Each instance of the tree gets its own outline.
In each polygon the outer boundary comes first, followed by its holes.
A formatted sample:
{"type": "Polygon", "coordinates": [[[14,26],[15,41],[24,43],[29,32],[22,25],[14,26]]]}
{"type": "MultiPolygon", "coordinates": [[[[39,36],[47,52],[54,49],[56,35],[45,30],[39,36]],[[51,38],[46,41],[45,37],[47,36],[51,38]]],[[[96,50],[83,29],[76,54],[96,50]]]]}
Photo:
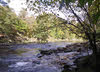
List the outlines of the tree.
{"type": "Polygon", "coordinates": [[[18,17],[22,20],[27,24],[27,29],[25,33],[25,37],[26,36],[30,38],[33,37],[35,27],[36,23],[36,20],[34,16],[29,16],[27,15],[27,11],[28,10],[24,9],[22,10],[21,10],[18,17]]]}
{"type": "MultiPolygon", "coordinates": [[[[37,6],[39,8],[35,10],[43,9],[41,10],[45,9],[46,11],[49,6],[54,7],[60,6],[59,7],[60,11],[62,8],[62,7],[66,7],[63,9],[68,10],[72,13],[75,18],[74,17],[75,22],[77,21],[79,25],[78,26],[71,21],[66,20],[63,24],[68,28],[69,28],[70,31],[74,33],[78,36],[88,40],[91,47],[93,51],[93,56],[94,54],[95,59],[99,57],[96,56],[98,56],[96,44],[96,27],[99,23],[100,24],[98,21],[100,20],[100,0],[49,0],[51,1],[45,0],[35,0],[37,1],[33,2],[33,5],[37,6]],[[72,27],[68,26],[71,25],[75,28],[78,29],[79,32],[84,34],[84,36],[80,35],[77,34],[72,27]],[[80,9],[83,14],[84,14],[82,19],[82,17],[80,17],[80,15],[75,12],[80,9]]],[[[34,9],[36,7],[32,7],[32,6],[30,7],[34,9]]],[[[30,4],[29,1],[31,0],[28,0],[28,4],[30,4]]],[[[31,2],[32,4],[32,1],[31,2]]],[[[98,64],[98,61],[97,62],[98,64]]]]}
{"type": "MultiPolygon", "coordinates": [[[[57,2],[61,3],[59,10],[60,9],[64,6],[64,3],[66,3],[66,9],[68,9],[68,7],[73,14],[77,20],[80,26],[81,26],[81,30],[80,27],[77,26],[71,22],[66,21],[65,23],[64,23],[66,27],[70,29],[70,31],[71,31],[76,34],[77,34],[72,28],[67,26],[67,24],[74,26],[74,27],[79,29],[80,32],[85,34],[85,36],[87,36],[82,38],[87,38],[89,40],[90,46],[91,46],[93,50],[93,54],[96,55],[97,51],[96,44],[96,27],[99,17],[100,10],[99,5],[100,1],[98,0],[93,1],[95,0],[89,0],[85,1],[83,0],[79,0],[78,2],[76,0],[61,0],[63,1],[57,0],[59,1],[55,0],[50,1],[46,0],[42,1],[43,0],[38,0],[34,2],[34,6],[36,4],[40,4],[38,6],[41,11],[41,8],[44,8],[41,6],[41,2],[44,6],[53,6],[54,3],[56,7],[57,5],[56,6],[57,2]],[[85,12],[84,15],[85,16],[83,21],[82,18],[78,15],[77,14],[75,11],[78,9],[81,8],[82,11],[85,12]],[[77,2],[77,4],[75,4],[76,2],[77,2]],[[88,5],[85,4],[88,3],[88,5]],[[95,9],[95,14],[94,12],[95,9]]],[[[77,35],[80,37],[83,37],[81,36],[77,35]]]]}
{"type": "Polygon", "coordinates": [[[59,39],[64,39],[71,40],[71,38],[76,38],[74,36],[76,35],[71,33],[72,32],[67,31],[68,29],[62,24],[61,23],[65,21],[60,18],[56,17],[56,15],[44,13],[42,14],[38,16],[37,15],[36,22],[36,26],[34,26],[34,32],[33,30],[34,33],[33,34],[35,38],[37,38],[38,41],[43,42],[47,42],[47,38],[49,41],[50,38],[59,39]]]}
{"type": "Polygon", "coordinates": [[[0,34],[2,34],[6,36],[7,38],[6,43],[8,39],[8,43],[9,42],[22,41],[20,40],[21,36],[20,35],[24,34],[27,28],[27,27],[26,23],[18,18],[14,12],[12,12],[10,8],[6,7],[0,6],[0,34]]]}
{"type": "Polygon", "coordinates": [[[26,9],[22,9],[19,14],[19,17],[24,20],[26,18],[27,14],[27,10],[26,9]]]}
{"type": "Polygon", "coordinates": [[[57,34],[58,32],[56,31],[63,32],[60,27],[60,22],[63,22],[58,20],[60,19],[55,16],[56,15],[44,13],[40,15],[36,18],[37,24],[35,28],[35,33],[34,34],[35,38],[36,38],[41,41],[47,41],[48,38],[51,37],[61,38],[61,36],[65,37],[64,36],[63,34],[57,34]],[[58,30],[58,28],[59,28],[59,29],[58,30]]]}

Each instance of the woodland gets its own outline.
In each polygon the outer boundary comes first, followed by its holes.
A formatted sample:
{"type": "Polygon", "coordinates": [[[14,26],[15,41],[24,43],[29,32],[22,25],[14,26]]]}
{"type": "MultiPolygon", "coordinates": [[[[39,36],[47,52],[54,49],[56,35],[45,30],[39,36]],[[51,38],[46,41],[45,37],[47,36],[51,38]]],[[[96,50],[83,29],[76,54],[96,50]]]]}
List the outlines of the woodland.
{"type": "MultiPolygon", "coordinates": [[[[100,0],[26,0],[27,8],[20,11],[19,15],[15,15],[17,14],[8,6],[0,6],[0,63],[2,63],[0,67],[1,72],[51,72],[99,72],[100,60],[99,55],[100,57],[100,0]],[[25,56],[31,56],[30,61],[27,61],[28,62],[32,61],[31,62],[36,63],[40,62],[41,65],[44,58],[44,65],[45,63],[47,58],[51,58],[47,61],[53,62],[54,67],[55,66],[54,62],[52,60],[54,59],[57,64],[57,70],[49,68],[49,64],[46,66],[48,70],[47,70],[41,66],[39,71],[39,67],[35,68],[29,67],[33,69],[32,70],[26,67],[26,71],[25,69],[21,70],[20,64],[19,66],[17,71],[16,68],[12,69],[9,68],[9,64],[7,64],[8,66],[6,67],[5,61],[3,65],[2,61],[3,63],[3,56],[5,60],[5,58],[7,54],[9,55],[7,59],[8,60],[10,56],[11,58],[12,60],[13,56],[10,55],[20,55],[18,57],[18,59],[21,55],[21,59],[24,55],[24,57],[21,62],[26,62],[26,61],[24,61],[26,57],[25,56]],[[67,15],[66,19],[60,16],[60,14],[56,14],[58,13],[53,11],[57,9],[56,11],[61,11],[65,16],[67,15]],[[27,10],[34,11],[37,16],[32,15],[28,17],[28,13],[27,10]],[[59,46],[67,42],[67,43],[72,43],[64,46],[63,48],[59,46]],[[31,55],[35,55],[33,57],[37,57],[35,62],[31,55]],[[71,53],[69,52],[78,52],[76,53],[67,55],[67,53],[71,53]],[[68,64],[68,62],[72,62],[75,63],[75,67],[74,64],[68,64]],[[55,46],[59,45],[57,48],[52,46],[55,45],[55,46]],[[71,61],[69,57],[73,57],[71,61]],[[4,70],[2,71],[1,69],[3,66],[4,70]],[[47,49],[43,49],[44,46],[47,49]],[[84,53],[88,54],[84,56],[84,53]],[[60,59],[58,59],[58,55],[59,55],[60,59]],[[59,65],[60,67],[61,70],[59,70],[59,65]],[[61,54],[58,53],[63,53],[63,55],[61,54]],[[67,59],[65,58],[68,57],[67,59]]],[[[16,56],[16,60],[17,60],[17,56],[16,56]]]]}

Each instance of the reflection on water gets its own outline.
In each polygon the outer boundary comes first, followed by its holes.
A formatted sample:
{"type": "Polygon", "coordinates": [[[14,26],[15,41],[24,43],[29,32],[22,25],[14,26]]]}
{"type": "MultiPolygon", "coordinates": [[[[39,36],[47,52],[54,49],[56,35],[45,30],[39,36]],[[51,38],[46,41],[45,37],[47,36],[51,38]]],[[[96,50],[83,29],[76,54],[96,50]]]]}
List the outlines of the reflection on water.
{"type": "Polygon", "coordinates": [[[15,54],[16,55],[25,55],[23,56],[27,55],[26,56],[30,54],[31,56],[34,55],[35,55],[40,52],[38,51],[41,49],[55,49],[59,47],[64,47],[69,44],[70,44],[72,43],[64,42],[52,42],[54,43],[51,42],[49,43],[35,43],[25,44],[21,44],[11,45],[14,47],[9,48],[11,47],[0,47],[0,56],[5,56],[13,54],[11,55],[15,54]]]}
{"type": "Polygon", "coordinates": [[[9,48],[3,48],[5,47],[1,48],[0,49],[0,56],[6,56],[4,55],[14,54],[15,52],[15,51],[9,48]]]}
{"type": "Polygon", "coordinates": [[[30,49],[26,48],[20,48],[15,50],[15,54],[23,56],[30,56],[35,55],[41,52],[38,51],[41,49],[37,48],[30,49]]]}
{"type": "Polygon", "coordinates": [[[13,56],[13,54],[22,56],[23,54],[23,56],[28,55],[35,55],[39,53],[40,48],[32,48],[34,49],[26,48],[20,48],[16,49],[6,48],[0,48],[0,56],[7,56],[8,54],[8,56],[12,54],[13,56]]]}

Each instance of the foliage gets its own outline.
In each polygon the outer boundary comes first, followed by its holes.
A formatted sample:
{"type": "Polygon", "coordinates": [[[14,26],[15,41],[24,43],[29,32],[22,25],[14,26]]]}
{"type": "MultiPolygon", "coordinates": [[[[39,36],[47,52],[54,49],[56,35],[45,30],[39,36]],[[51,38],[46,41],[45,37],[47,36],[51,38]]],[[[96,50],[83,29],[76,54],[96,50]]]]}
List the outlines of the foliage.
{"type": "MultiPolygon", "coordinates": [[[[80,31],[80,32],[85,34],[86,37],[84,37],[82,36],[84,38],[88,37],[86,38],[89,40],[93,40],[96,32],[95,33],[96,28],[95,30],[95,25],[97,25],[98,20],[100,16],[100,4],[99,6],[100,1],[98,0],[56,0],[58,1],[54,0],[49,1],[47,0],[38,0],[34,2],[32,2],[34,6],[37,6],[34,4],[38,4],[39,8],[38,6],[38,9],[41,10],[41,5],[45,6],[44,7],[44,9],[49,6],[54,7],[51,5],[57,6],[57,2],[58,4],[61,3],[60,5],[60,9],[62,9],[63,5],[64,6],[68,7],[64,9],[68,9],[69,7],[69,9],[73,14],[79,23],[79,25],[82,27],[80,28],[72,23],[65,22],[67,23],[65,24],[69,24],[75,27],[76,29],[77,27],[80,31]],[[79,7],[84,13],[85,11],[84,15],[85,17],[83,22],[82,18],[80,18],[80,16],[75,13],[77,12],[75,12],[79,7]],[[76,2],[76,6],[75,4],[76,2]],[[64,5],[65,4],[67,5],[64,5]]],[[[77,34],[72,28],[67,26],[71,31],[81,37],[80,35],[77,34]]],[[[30,7],[33,8],[34,8],[34,7],[30,7]]],[[[31,0],[27,0],[29,1],[31,0]]]]}
{"type": "Polygon", "coordinates": [[[43,15],[39,15],[36,19],[37,23],[34,35],[35,38],[37,38],[37,40],[42,41],[46,41],[50,34],[50,29],[54,27],[52,25],[53,21],[49,20],[52,18],[49,18],[51,14],[49,15],[44,13],[43,15]],[[51,22],[50,23],[50,21],[51,21],[51,22]]]}
{"type": "Polygon", "coordinates": [[[20,37],[19,33],[20,34],[24,34],[27,28],[27,27],[26,23],[18,18],[15,13],[12,12],[10,8],[6,7],[4,7],[0,6],[0,34],[4,34],[7,38],[8,40],[12,42],[12,41],[21,40],[16,37],[20,37]]]}
{"type": "Polygon", "coordinates": [[[24,10],[21,10],[19,16],[18,17],[26,23],[27,27],[27,31],[25,32],[25,36],[29,37],[30,38],[34,37],[34,32],[37,22],[36,24],[36,20],[34,16],[28,16],[27,13],[26,9],[22,9],[24,10]]]}
{"type": "Polygon", "coordinates": [[[57,39],[66,39],[70,40],[76,37],[75,34],[70,33],[72,32],[69,32],[67,28],[62,24],[60,23],[64,22],[64,20],[55,16],[55,15],[48,13],[50,14],[45,13],[45,12],[36,17],[36,18],[35,20],[34,16],[28,17],[26,12],[25,9],[21,11],[19,15],[19,18],[23,20],[27,23],[27,28],[28,26],[26,33],[25,31],[25,35],[31,38],[35,37],[33,38],[35,38],[40,42],[47,42],[47,39],[52,38],[50,37],[57,39]]]}
{"type": "Polygon", "coordinates": [[[75,34],[73,34],[70,32],[69,32],[67,28],[62,24],[61,23],[65,21],[61,19],[52,14],[42,13],[44,14],[39,15],[36,19],[37,22],[35,27],[33,28],[35,28],[33,32],[34,32],[34,37],[37,38],[38,41],[43,42],[41,41],[46,42],[48,41],[46,40],[50,37],[57,39],[69,39],[67,40],[74,38],[75,38],[75,34]]]}

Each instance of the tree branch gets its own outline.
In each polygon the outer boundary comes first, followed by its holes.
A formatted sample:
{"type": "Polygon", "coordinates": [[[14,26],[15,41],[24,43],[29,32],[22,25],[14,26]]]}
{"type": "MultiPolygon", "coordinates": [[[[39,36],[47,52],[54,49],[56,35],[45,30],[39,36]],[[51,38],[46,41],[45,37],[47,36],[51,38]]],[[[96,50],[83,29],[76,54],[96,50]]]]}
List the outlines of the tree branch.
{"type": "Polygon", "coordinates": [[[83,6],[83,8],[86,13],[88,17],[88,19],[90,23],[90,27],[93,28],[92,23],[92,19],[89,14],[86,8],[83,6]]]}
{"type": "Polygon", "coordinates": [[[65,25],[69,30],[70,31],[75,34],[79,37],[81,37],[85,39],[87,39],[83,36],[79,36],[81,35],[77,34],[78,33],[73,30],[75,29],[71,29],[73,28],[66,26],[68,25],[65,25]]]}

